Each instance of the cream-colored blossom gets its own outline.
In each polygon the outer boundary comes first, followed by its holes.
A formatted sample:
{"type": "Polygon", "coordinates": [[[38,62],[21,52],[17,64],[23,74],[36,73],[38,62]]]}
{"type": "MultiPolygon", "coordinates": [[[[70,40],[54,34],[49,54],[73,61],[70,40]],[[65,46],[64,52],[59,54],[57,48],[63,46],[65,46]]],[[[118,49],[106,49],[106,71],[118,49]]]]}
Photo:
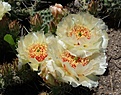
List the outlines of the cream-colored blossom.
{"type": "Polygon", "coordinates": [[[61,21],[57,27],[57,36],[59,37],[60,41],[60,42],[64,48],[69,50],[72,53],[78,56],[86,57],[91,55],[96,52],[105,51],[106,48],[108,43],[108,37],[106,32],[108,29],[104,22],[100,19],[96,18],[88,13],[82,13],[80,14],[70,14],[61,21]]]}
{"type": "Polygon", "coordinates": [[[68,83],[74,87],[76,87],[80,85],[85,86],[90,88],[92,87],[96,87],[98,84],[98,79],[96,75],[101,75],[105,72],[107,65],[106,61],[106,57],[104,53],[95,53],[89,56],[84,58],[77,56],[73,55],[72,53],[60,46],[59,40],[58,42],[57,40],[56,47],[57,48],[51,47],[51,48],[53,55],[53,56],[52,60],[46,61],[46,63],[42,64],[41,68],[41,72],[39,74],[44,80],[46,82],[55,85],[57,83],[63,82],[68,83]]]}
{"type": "Polygon", "coordinates": [[[46,61],[46,62],[41,64],[40,72],[41,71],[39,74],[43,79],[46,83],[53,85],[57,85],[59,83],[56,83],[56,79],[57,81],[56,77],[53,76],[56,76],[55,70],[52,64],[55,64],[53,60],[53,58],[56,59],[57,58],[58,59],[56,54],[60,51],[58,51],[59,49],[60,48],[61,48],[59,44],[57,43],[57,39],[53,37],[51,37],[47,39],[47,42],[50,47],[49,48],[49,49],[51,52],[50,51],[51,59],[46,61]]]}
{"type": "Polygon", "coordinates": [[[4,2],[0,1],[0,20],[1,20],[5,13],[6,13],[11,10],[11,5],[6,2],[4,2]]]}
{"type": "Polygon", "coordinates": [[[18,55],[17,55],[19,60],[19,64],[20,62],[19,67],[21,63],[22,64],[29,63],[31,67],[35,70],[38,70],[38,66],[40,66],[40,64],[45,62],[45,61],[50,59],[51,58],[49,52],[49,47],[47,41],[46,41],[47,39],[44,34],[45,33],[34,32],[32,33],[30,33],[25,36],[26,37],[21,37],[21,38],[18,42],[18,47],[17,49],[18,55]]]}

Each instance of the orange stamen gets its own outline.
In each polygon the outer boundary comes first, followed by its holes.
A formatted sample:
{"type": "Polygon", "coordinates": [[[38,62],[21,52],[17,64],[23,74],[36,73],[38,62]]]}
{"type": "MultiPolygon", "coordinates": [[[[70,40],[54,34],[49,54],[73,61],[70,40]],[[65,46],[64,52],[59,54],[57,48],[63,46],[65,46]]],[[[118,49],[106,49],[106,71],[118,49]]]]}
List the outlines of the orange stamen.
{"type": "Polygon", "coordinates": [[[76,57],[72,55],[68,52],[64,52],[61,57],[62,57],[62,61],[65,62],[69,62],[72,68],[73,66],[74,70],[76,68],[78,64],[82,64],[82,66],[86,66],[89,62],[89,59],[86,58],[76,57]]]}
{"type": "Polygon", "coordinates": [[[74,28],[72,28],[71,32],[69,32],[68,36],[72,36],[74,34],[76,37],[78,41],[81,37],[87,37],[85,38],[90,39],[91,34],[90,33],[89,29],[83,26],[77,25],[75,25],[74,28]]]}
{"type": "Polygon", "coordinates": [[[47,52],[47,46],[44,44],[32,44],[34,45],[30,46],[29,50],[29,54],[30,58],[34,58],[39,62],[43,61],[47,56],[48,55],[47,52]]]}

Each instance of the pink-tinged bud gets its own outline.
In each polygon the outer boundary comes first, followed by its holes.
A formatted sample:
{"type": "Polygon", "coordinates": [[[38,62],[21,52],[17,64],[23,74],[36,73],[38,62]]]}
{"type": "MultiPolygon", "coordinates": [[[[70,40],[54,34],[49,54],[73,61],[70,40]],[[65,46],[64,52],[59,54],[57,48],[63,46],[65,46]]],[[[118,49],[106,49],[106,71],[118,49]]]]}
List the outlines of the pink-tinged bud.
{"type": "Polygon", "coordinates": [[[60,4],[55,4],[55,6],[50,6],[50,9],[54,17],[55,17],[59,14],[62,14],[63,10],[63,6],[60,4]]]}
{"type": "Polygon", "coordinates": [[[59,7],[57,10],[58,14],[62,14],[62,11],[59,7]]]}
{"type": "Polygon", "coordinates": [[[55,7],[63,9],[63,6],[61,4],[57,4],[56,2],[55,7]]]}
{"type": "Polygon", "coordinates": [[[54,6],[50,6],[50,9],[54,17],[56,17],[57,13],[57,8],[54,6]]]}

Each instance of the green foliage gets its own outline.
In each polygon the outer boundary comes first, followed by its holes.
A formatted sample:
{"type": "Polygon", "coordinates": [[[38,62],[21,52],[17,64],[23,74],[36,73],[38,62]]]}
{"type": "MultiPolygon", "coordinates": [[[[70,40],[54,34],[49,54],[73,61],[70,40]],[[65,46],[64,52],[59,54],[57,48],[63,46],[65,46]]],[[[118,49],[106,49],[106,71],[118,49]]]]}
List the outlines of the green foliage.
{"type": "Polygon", "coordinates": [[[16,49],[15,51],[16,47],[16,44],[11,34],[7,34],[4,36],[4,40],[8,43],[9,43],[10,46],[14,53],[16,54],[16,49]]]}
{"type": "Polygon", "coordinates": [[[13,39],[12,35],[8,34],[7,33],[4,37],[4,40],[10,44],[11,45],[15,45],[14,39],[13,39]]]}

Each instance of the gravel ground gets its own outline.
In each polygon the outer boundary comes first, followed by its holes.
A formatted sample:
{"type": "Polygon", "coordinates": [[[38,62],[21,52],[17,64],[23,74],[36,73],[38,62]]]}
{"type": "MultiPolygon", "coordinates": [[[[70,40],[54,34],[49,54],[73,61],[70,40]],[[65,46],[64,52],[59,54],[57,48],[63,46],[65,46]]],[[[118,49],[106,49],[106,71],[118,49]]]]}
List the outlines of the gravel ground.
{"type": "Polygon", "coordinates": [[[108,31],[109,37],[109,42],[107,50],[107,56],[108,56],[107,58],[108,66],[107,70],[104,75],[100,77],[99,83],[99,87],[94,90],[96,92],[92,95],[121,95],[121,29],[116,31],[117,30],[111,29],[108,31]]]}

